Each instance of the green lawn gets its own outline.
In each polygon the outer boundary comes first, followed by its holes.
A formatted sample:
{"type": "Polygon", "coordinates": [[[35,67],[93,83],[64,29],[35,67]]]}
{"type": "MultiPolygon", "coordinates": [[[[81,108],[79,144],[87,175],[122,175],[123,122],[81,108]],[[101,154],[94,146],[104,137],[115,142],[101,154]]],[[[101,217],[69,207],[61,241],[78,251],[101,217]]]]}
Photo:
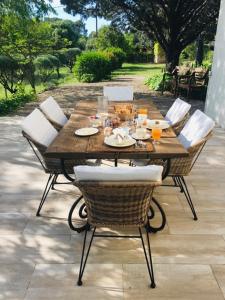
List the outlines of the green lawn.
{"type": "MultiPolygon", "coordinates": [[[[147,78],[147,77],[160,73],[164,67],[164,65],[162,64],[137,63],[136,63],[124,63],[121,69],[119,69],[113,72],[112,75],[114,78],[118,76],[133,75],[138,75],[143,76],[147,78]]],[[[57,74],[55,73],[53,74],[48,82],[44,84],[42,83],[37,83],[36,88],[37,93],[41,93],[43,91],[55,86],[62,86],[68,84],[74,84],[78,82],[74,75],[74,73],[70,73],[68,69],[69,68],[64,67],[60,69],[60,73],[61,75],[60,79],[57,79],[57,74]]],[[[0,84],[0,100],[5,98],[5,93],[3,88],[0,84]]],[[[25,84],[25,91],[30,93],[31,89],[31,88],[29,84],[25,84]]],[[[10,93],[8,93],[8,96],[10,96],[10,93]]]]}
{"type": "Polygon", "coordinates": [[[160,73],[165,66],[164,64],[158,64],[140,63],[124,63],[121,69],[117,70],[113,72],[113,77],[127,75],[139,75],[147,77],[160,73]]]}
{"type": "MultiPolygon", "coordinates": [[[[54,86],[61,86],[67,84],[73,84],[78,82],[74,75],[74,73],[70,73],[68,68],[64,67],[60,69],[60,75],[61,75],[60,79],[57,78],[57,74],[55,73],[52,74],[49,81],[45,83],[37,83],[36,86],[36,92],[39,93],[50,88],[54,86]]],[[[5,93],[3,88],[1,84],[0,86],[0,100],[5,98],[5,93]]],[[[32,90],[31,86],[27,83],[26,82],[24,87],[26,92],[31,92],[32,90]]],[[[8,93],[8,96],[10,96],[10,93],[8,93]]]]}

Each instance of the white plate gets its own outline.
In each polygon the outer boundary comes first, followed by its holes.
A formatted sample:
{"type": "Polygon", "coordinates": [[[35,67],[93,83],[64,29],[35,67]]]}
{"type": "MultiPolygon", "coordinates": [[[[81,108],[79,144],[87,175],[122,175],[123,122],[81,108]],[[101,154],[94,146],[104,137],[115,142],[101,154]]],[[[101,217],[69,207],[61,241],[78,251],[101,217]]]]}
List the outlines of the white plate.
{"type": "Polygon", "coordinates": [[[134,145],[136,142],[136,140],[131,137],[130,137],[125,140],[121,142],[123,143],[118,143],[118,142],[115,135],[111,135],[111,136],[105,138],[104,142],[106,143],[104,144],[114,147],[126,147],[134,145]]]}
{"type": "Polygon", "coordinates": [[[148,120],[147,127],[148,128],[150,129],[155,128],[166,129],[170,127],[170,126],[167,121],[163,120],[148,120]],[[159,122],[157,125],[156,122],[159,122]]]}
{"type": "Polygon", "coordinates": [[[150,138],[152,136],[148,133],[147,132],[144,138],[140,138],[136,133],[133,133],[132,136],[135,140],[146,140],[150,138]]]}
{"type": "Polygon", "coordinates": [[[97,133],[98,133],[99,130],[96,128],[90,127],[86,127],[88,128],[82,128],[75,131],[75,135],[82,136],[88,136],[93,135],[97,133]]]}

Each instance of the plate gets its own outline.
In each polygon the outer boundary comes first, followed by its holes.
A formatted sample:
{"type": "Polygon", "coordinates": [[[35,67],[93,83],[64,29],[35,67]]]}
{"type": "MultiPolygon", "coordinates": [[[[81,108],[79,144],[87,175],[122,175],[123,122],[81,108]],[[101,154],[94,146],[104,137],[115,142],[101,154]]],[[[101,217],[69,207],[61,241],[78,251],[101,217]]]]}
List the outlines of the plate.
{"type": "Polygon", "coordinates": [[[147,132],[144,138],[140,138],[136,133],[133,133],[132,136],[135,140],[146,140],[150,138],[152,136],[148,133],[147,132]]]}
{"type": "Polygon", "coordinates": [[[82,136],[90,136],[95,134],[98,133],[99,130],[96,128],[90,127],[86,127],[88,128],[82,128],[75,131],[75,135],[82,136]]]}
{"type": "Polygon", "coordinates": [[[104,143],[105,141],[105,144],[109,146],[122,148],[123,147],[128,147],[134,145],[136,142],[136,140],[131,137],[129,137],[125,140],[121,142],[123,143],[118,143],[118,142],[115,135],[111,135],[111,136],[105,138],[104,143]]]}
{"type": "Polygon", "coordinates": [[[170,127],[170,126],[167,121],[163,120],[148,120],[147,127],[148,128],[150,129],[155,128],[166,129],[170,127]],[[156,122],[159,122],[157,125],[156,122]]]}

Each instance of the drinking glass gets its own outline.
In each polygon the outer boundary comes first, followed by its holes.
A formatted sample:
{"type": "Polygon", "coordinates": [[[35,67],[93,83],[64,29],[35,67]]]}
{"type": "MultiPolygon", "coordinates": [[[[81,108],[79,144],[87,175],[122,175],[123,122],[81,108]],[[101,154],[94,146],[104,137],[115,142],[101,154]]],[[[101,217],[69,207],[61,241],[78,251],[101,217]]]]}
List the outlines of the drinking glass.
{"type": "Polygon", "coordinates": [[[159,141],[161,137],[162,131],[162,129],[156,127],[152,129],[152,133],[153,143],[155,144],[159,144],[159,141]]]}
{"type": "Polygon", "coordinates": [[[97,114],[99,117],[103,116],[107,117],[108,115],[108,97],[103,96],[99,96],[98,99],[97,110],[97,114]]]}

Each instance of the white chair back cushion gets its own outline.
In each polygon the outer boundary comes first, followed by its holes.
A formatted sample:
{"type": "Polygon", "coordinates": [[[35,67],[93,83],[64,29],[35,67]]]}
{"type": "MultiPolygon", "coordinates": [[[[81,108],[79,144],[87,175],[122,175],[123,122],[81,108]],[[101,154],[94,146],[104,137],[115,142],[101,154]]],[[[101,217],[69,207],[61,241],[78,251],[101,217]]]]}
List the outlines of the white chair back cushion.
{"type": "Polygon", "coordinates": [[[177,98],[174,102],[173,104],[168,111],[165,117],[166,120],[172,125],[176,124],[176,123],[181,121],[185,116],[187,114],[191,107],[191,105],[184,101],[179,98],[177,98]]]}
{"type": "Polygon", "coordinates": [[[128,167],[97,167],[85,166],[75,166],[74,169],[76,180],[81,181],[146,181],[161,182],[162,176],[163,167],[154,165],[141,167],[134,167],[136,168],[128,167]]]}
{"type": "Polygon", "coordinates": [[[32,139],[41,144],[47,147],[48,147],[58,134],[56,130],[45,117],[38,109],[35,109],[32,113],[27,116],[22,123],[22,130],[29,135],[32,139]]]}
{"type": "Polygon", "coordinates": [[[215,124],[215,122],[209,117],[205,114],[199,110],[196,110],[195,112],[188,121],[178,137],[180,141],[186,149],[198,143],[208,135],[210,131],[214,128],[215,124]]]}
{"type": "Polygon", "coordinates": [[[58,104],[51,95],[49,98],[48,98],[43,102],[40,105],[41,110],[42,110],[49,120],[51,120],[57,123],[62,126],[64,126],[67,122],[68,120],[64,113],[58,104]]]}
{"type": "Polygon", "coordinates": [[[133,87],[131,86],[104,86],[103,91],[103,95],[108,98],[109,101],[133,101],[133,87]]]}

